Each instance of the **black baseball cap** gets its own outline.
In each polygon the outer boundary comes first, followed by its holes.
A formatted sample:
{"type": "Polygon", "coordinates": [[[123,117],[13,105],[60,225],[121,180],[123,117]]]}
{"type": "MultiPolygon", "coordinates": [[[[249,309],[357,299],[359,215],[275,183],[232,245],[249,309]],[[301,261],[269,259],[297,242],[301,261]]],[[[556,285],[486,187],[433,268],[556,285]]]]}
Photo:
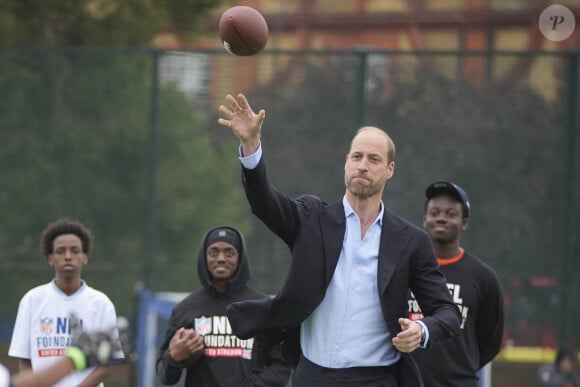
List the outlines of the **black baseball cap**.
{"type": "Polygon", "coordinates": [[[463,205],[466,219],[469,217],[470,207],[470,203],[466,192],[458,185],[452,182],[444,181],[438,181],[429,185],[426,190],[426,196],[428,200],[438,195],[447,195],[452,197],[459,201],[463,205]]]}

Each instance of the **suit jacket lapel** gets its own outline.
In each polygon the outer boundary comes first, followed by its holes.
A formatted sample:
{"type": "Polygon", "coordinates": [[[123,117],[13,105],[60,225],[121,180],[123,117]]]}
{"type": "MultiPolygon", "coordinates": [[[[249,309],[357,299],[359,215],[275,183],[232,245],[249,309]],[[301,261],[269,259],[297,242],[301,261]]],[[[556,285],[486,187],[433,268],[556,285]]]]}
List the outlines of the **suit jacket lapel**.
{"type": "Polygon", "coordinates": [[[389,210],[385,208],[382,227],[378,261],[378,278],[379,294],[383,294],[392,277],[396,267],[403,255],[405,249],[410,241],[410,236],[404,229],[389,210]]]}
{"type": "Polygon", "coordinates": [[[346,228],[346,220],[344,214],[344,208],[341,200],[330,205],[325,208],[326,211],[321,212],[321,228],[325,258],[325,276],[326,284],[329,283],[336,267],[342,246],[346,228]]]}

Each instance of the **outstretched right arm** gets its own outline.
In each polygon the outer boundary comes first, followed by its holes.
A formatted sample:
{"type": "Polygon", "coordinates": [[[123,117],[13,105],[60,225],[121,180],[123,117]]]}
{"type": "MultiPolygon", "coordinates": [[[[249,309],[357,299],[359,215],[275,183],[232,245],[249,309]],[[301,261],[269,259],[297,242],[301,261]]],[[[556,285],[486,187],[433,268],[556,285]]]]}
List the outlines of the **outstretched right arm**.
{"type": "Polygon", "coordinates": [[[221,105],[219,109],[223,116],[217,122],[231,129],[232,133],[240,140],[242,154],[240,158],[244,167],[243,181],[247,199],[250,205],[252,212],[291,248],[300,222],[297,210],[297,203],[282,192],[277,190],[270,182],[266,172],[265,165],[261,153],[256,153],[261,147],[260,140],[262,124],[265,118],[265,110],[261,109],[258,113],[254,113],[247,100],[243,94],[239,94],[236,99],[230,95],[225,96],[229,107],[221,105]],[[247,160],[252,159],[249,166],[247,160]]]}
{"type": "Polygon", "coordinates": [[[49,367],[36,372],[34,372],[30,369],[25,371],[20,372],[12,377],[10,384],[2,385],[2,387],[48,387],[55,384],[64,377],[75,370],[75,364],[69,357],[64,357],[49,367]]]}

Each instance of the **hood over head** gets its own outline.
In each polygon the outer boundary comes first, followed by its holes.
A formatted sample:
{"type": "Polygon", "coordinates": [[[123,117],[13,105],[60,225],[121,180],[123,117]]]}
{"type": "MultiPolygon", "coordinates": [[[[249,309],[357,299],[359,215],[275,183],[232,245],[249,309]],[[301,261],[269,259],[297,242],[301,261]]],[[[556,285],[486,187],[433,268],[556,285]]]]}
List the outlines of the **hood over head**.
{"type": "Polygon", "coordinates": [[[244,238],[240,231],[233,227],[229,226],[219,226],[211,229],[206,233],[202,239],[198,253],[197,269],[199,279],[203,287],[209,290],[213,289],[211,276],[207,268],[207,263],[206,252],[209,245],[218,241],[222,241],[230,243],[238,250],[239,260],[237,270],[229,282],[227,293],[238,290],[246,286],[251,278],[252,273],[248,258],[247,250],[244,238]]]}

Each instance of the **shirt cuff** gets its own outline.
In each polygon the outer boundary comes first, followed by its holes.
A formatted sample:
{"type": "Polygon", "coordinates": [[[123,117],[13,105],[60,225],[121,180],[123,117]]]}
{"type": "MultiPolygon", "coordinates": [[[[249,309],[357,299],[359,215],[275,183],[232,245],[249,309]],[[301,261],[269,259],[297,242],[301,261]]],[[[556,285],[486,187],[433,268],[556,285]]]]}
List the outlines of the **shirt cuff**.
{"type": "Polygon", "coordinates": [[[426,349],[428,347],[429,335],[429,330],[425,323],[424,323],[420,320],[414,320],[418,323],[424,328],[425,335],[424,339],[420,344],[420,348],[426,349]]]}
{"type": "Polygon", "coordinates": [[[171,354],[170,353],[171,350],[168,348],[165,353],[165,360],[166,366],[170,367],[168,368],[178,369],[180,370],[185,367],[183,361],[178,361],[172,358],[171,354]]]}
{"type": "Polygon", "coordinates": [[[261,159],[262,155],[262,153],[261,142],[257,150],[252,154],[248,156],[244,156],[242,150],[242,145],[239,146],[239,159],[245,169],[255,169],[261,159]]]}

